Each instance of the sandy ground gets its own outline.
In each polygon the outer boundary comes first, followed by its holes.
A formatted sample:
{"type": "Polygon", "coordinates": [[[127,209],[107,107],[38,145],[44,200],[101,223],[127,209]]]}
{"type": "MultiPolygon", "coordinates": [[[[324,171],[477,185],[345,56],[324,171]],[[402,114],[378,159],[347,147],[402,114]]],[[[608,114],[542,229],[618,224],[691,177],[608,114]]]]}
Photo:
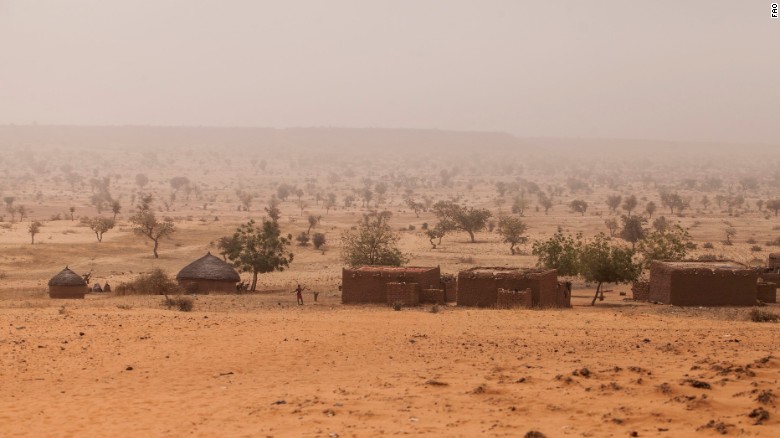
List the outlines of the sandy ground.
{"type": "Polygon", "coordinates": [[[500,311],[445,307],[433,314],[428,306],[396,312],[385,306],[340,306],[336,296],[321,296],[319,302],[296,307],[292,294],[197,297],[193,313],[164,310],[158,297],[116,297],[92,294],[84,301],[55,301],[43,299],[4,301],[0,313],[0,383],[0,423],[5,436],[368,436],[387,435],[470,436],[520,436],[533,429],[550,436],[672,436],[706,435],[779,436],[780,426],[775,396],[780,394],[780,358],[775,356],[780,325],[747,322],[745,309],[689,309],[627,303],[614,294],[597,308],[586,307],[587,294],[576,294],[574,309],[545,311],[525,310],[500,311]],[[760,424],[748,415],[760,407],[770,416],[760,424]]]}

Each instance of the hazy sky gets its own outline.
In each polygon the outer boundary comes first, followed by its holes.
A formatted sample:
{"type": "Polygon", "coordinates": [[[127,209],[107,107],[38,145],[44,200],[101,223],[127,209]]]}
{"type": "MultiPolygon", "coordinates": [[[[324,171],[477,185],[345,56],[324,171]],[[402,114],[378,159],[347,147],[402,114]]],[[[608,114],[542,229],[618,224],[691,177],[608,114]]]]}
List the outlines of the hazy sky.
{"type": "Polygon", "coordinates": [[[507,131],[519,136],[640,138],[780,143],[780,19],[770,19],[770,0],[666,1],[331,0],[222,1],[174,0],[0,0],[0,123],[197,125],[289,127],[294,126],[392,127],[507,131]]]}

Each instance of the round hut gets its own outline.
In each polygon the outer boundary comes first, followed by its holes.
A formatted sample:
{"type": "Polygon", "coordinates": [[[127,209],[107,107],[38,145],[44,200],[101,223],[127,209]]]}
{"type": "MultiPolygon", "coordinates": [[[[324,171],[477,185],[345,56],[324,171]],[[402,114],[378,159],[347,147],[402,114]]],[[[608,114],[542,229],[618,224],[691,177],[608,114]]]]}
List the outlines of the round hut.
{"type": "Polygon", "coordinates": [[[85,280],[67,267],[48,281],[50,298],[67,299],[83,299],[88,290],[88,286],[85,280]]]}
{"type": "Polygon", "coordinates": [[[186,266],[177,274],[176,278],[180,286],[190,293],[200,293],[205,294],[212,291],[219,292],[236,292],[236,285],[240,280],[240,276],[233,267],[219,258],[209,253],[203,257],[193,262],[186,266]]]}

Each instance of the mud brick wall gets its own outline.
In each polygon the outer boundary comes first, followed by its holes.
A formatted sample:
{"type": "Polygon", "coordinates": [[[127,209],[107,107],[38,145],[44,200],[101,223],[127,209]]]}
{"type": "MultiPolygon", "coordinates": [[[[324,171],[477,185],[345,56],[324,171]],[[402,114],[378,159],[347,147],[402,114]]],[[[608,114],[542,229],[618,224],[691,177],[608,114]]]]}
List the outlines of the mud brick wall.
{"type": "Polygon", "coordinates": [[[531,289],[527,289],[523,291],[517,291],[502,289],[498,289],[497,294],[497,302],[496,307],[502,309],[525,308],[532,308],[532,299],[533,295],[531,289]]]}
{"type": "Polygon", "coordinates": [[[631,290],[632,290],[633,298],[636,301],[649,301],[650,287],[650,281],[637,281],[633,283],[631,290]]]}
{"type": "Polygon", "coordinates": [[[558,282],[557,301],[557,307],[562,308],[566,308],[571,307],[571,282],[558,282]]]}
{"type": "Polygon", "coordinates": [[[415,283],[391,283],[386,283],[386,302],[391,305],[397,302],[401,302],[406,306],[416,306],[420,303],[419,296],[419,284],[415,283]]]}
{"type": "Polygon", "coordinates": [[[764,272],[759,272],[758,277],[764,282],[771,282],[776,284],[780,284],[780,273],[770,272],[762,271],[764,272]]]}
{"type": "Polygon", "coordinates": [[[236,283],[228,281],[200,280],[178,280],[178,284],[189,293],[194,294],[208,294],[209,292],[236,293],[236,283]]]}
{"type": "Polygon", "coordinates": [[[683,263],[673,264],[667,264],[663,262],[655,262],[651,265],[650,276],[650,289],[649,300],[668,304],[686,306],[754,305],[757,297],[757,272],[750,269],[728,269],[700,267],[700,264],[685,268],[683,263]]]}
{"type": "Polygon", "coordinates": [[[435,304],[445,304],[445,291],[442,289],[422,289],[420,292],[419,299],[420,303],[435,304]]]}
{"type": "Polygon", "coordinates": [[[777,285],[774,283],[769,283],[759,282],[757,285],[757,299],[765,303],[777,303],[776,295],[777,285]]]}
{"type": "Polygon", "coordinates": [[[780,253],[771,253],[768,257],[768,268],[771,270],[775,271],[780,270],[780,253]]]}
{"type": "Polygon", "coordinates": [[[446,280],[442,279],[440,287],[444,290],[446,302],[457,302],[457,281],[455,276],[450,280],[446,280]]]}
{"type": "Polygon", "coordinates": [[[436,287],[440,284],[440,268],[415,268],[411,270],[405,270],[401,268],[389,268],[377,267],[375,268],[343,268],[342,273],[342,303],[347,304],[370,303],[384,304],[388,302],[386,284],[391,282],[400,283],[413,283],[418,285],[418,294],[421,287],[427,288],[436,287]]]}
{"type": "Polygon", "coordinates": [[[557,270],[508,269],[504,268],[475,268],[459,272],[457,284],[457,304],[464,306],[487,307],[496,306],[498,298],[498,289],[513,290],[521,290],[532,289],[532,305],[538,307],[559,307],[557,270]]]}

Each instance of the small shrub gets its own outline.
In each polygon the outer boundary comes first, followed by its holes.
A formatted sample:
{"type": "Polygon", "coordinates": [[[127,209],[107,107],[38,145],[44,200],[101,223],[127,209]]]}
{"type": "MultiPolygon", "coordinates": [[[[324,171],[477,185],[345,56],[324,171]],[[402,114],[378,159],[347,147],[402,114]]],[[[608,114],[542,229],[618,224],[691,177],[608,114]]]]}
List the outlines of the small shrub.
{"type": "Polygon", "coordinates": [[[429,228],[429,226],[427,222],[425,222],[421,225],[421,229],[424,230],[428,230],[429,228]]]}
{"type": "Polygon", "coordinates": [[[408,226],[408,230],[410,231],[414,231],[416,230],[416,226],[411,224],[408,226]]]}
{"type": "Polygon", "coordinates": [[[475,264],[476,262],[474,258],[470,256],[466,257],[459,257],[457,260],[458,263],[469,264],[475,264]]]}
{"type": "Polygon", "coordinates": [[[116,295],[131,295],[135,294],[144,295],[178,295],[185,291],[161,269],[156,268],[147,274],[141,274],[134,280],[128,283],[122,283],[116,287],[116,295]]]}
{"type": "Polygon", "coordinates": [[[702,248],[707,249],[714,249],[714,245],[710,242],[706,242],[702,244],[702,248]]]}
{"type": "Polygon", "coordinates": [[[394,301],[392,305],[393,310],[398,311],[400,311],[402,308],[404,304],[402,301],[394,301]]]}
{"type": "Polygon", "coordinates": [[[310,236],[304,232],[301,232],[296,238],[297,241],[300,246],[306,246],[308,245],[310,240],[310,236]]]}
{"type": "Polygon", "coordinates": [[[716,261],[719,259],[713,254],[706,254],[704,255],[700,255],[698,258],[699,261],[716,261]]]}
{"type": "Polygon", "coordinates": [[[698,245],[690,241],[685,244],[686,249],[691,250],[696,250],[698,247],[698,245]]]}
{"type": "Polygon", "coordinates": [[[428,312],[435,314],[440,312],[440,309],[438,305],[436,304],[434,304],[430,309],[430,311],[428,312]]]}
{"type": "Polygon", "coordinates": [[[747,239],[746,242],[747,243],[752,245],[757,243],[756,239],[755,239],[751,237],[752,238],[747,239]]]}
{"type": "Polygon", "coordinates": [[[312,238],[312,242],[314,246],[316,249],[320,249],[326,242],[326,236],[322,233],[315,233],[312,238]]]}
{"type": "Polygon", "coordinates": [[[770,311],[757,308],[755,308],[750,311],[749,315],[749,319],[754,322],[780,322],[780,315],[770,311]]]}
{"type": "Polygon", "coordinates": [[[761,246],[757,245],[753,245],[751,248],[751,251],[754,252],[759,252],[763,251],[763,248],[761,246]]]}
{"type": "Polygon", "coordinates": [[[168,309],[176,308],[180,311],[184,312],[188,312],[193,309],[194,301],[192,298],[185,296],[176,296],[172,297],[166,297],[163,303],[168,309]]]}
{"type": "Polygon", "coordinates": [[[123,310],[128,310],[132,309],[132,305],[123,303],[121,304],[117,304],[116,307],[123,310]]]}

